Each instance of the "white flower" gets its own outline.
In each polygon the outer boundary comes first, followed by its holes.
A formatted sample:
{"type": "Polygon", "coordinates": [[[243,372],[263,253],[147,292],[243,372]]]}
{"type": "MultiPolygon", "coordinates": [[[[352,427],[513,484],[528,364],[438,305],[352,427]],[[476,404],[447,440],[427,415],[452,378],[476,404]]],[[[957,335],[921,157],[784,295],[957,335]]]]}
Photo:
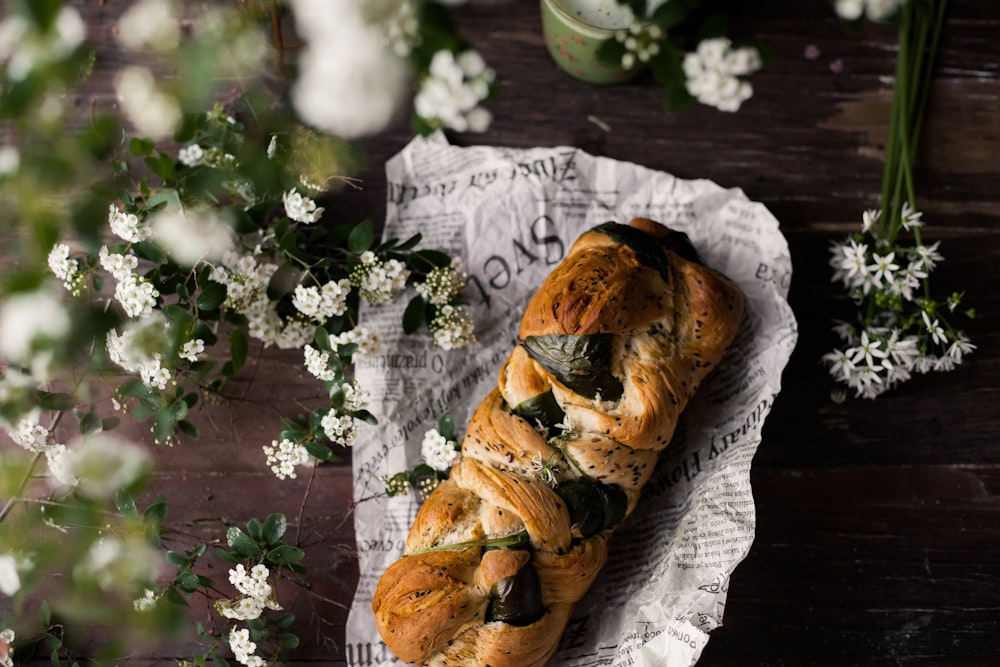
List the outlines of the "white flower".
{"type": "Polygon", "coordinates": [[[92,580],[104,591],[123,590],[130,591],[140,584],[147,584],[159,577],[161,557],[160,553],[152,548],[143,536],[135,535],[123,539],[105,534],[90,546],[89,550],[79,561],[73,571],[74,578],[78,580],[92,580]]]}
{"type": "Polygon", "coordinates": [[[102,499],[110,498],[121,489],[132,485],[142,477],[150,466],[151,458],[141,447],[116,436],[102,432],[97,434],[86,436],[71,444],[67,453],[66,472],[79,480],[78,491],[88,497],[102,499]]]}
{"type": "Polygon", "coordinates": [[[853,364],[858,365],[863,360],[868,367],[874,367],[881,364],[875,364],[875,359],[881,360],[886,358],[888,353],[881,347],[882,341],[874,337],[869,335],[869,331],[862,331],[860,341],[858,346],[848,349],[846,353],[850,356],[853,364]]]}
{"type": "Polygon", "coordinates": [[[264,599],[252,597],[244,597],[237,601],[231,600],[220,600],[215,603],[216,609],[223,617],[236,620],[251,620],[259,617],[265,607],[265,603],[264,599]]]}
{"type": "Polygon", "coordinates": [[[432,270],[427,276],[424,282],[415,285],[416,291],[428,302],[435,305],[444,305],[459,295],[464,288],[469,276],[460,269],[460,262],[456,261],[449,267],[439,267],[432,270]]]}
{"type": "Polygon", "coordinates": [[[286,215],[292,220],[308,224],[316,222],[321,217],[324,212],[324,208],[316,206],[316,203],[311,199],[304,197],[294,189],[284,193],[283,199],[286,215]]]}
{"type": "Polygon", "coordinates": [[[695,52],[686,54],[682,65],[687,80],[686,86],[690,94],[700,102],[723,111],[733,112],[738,110],[744,101],[752,96],[752,87],[749,82],[739,78],[757,71],[761,65],[759,54],[751,46],[732,50],[730,41],[726,38],[714,38],[701,41],[695,52]]]}
{"type": "Polygon", "coordinates": [[[949,347],[946,353],[947,356],[955,360],[956,363],[961,363],[963,357],[976,349],[976,346],[972,344],[970,340],[963,335],[959,334],[949,347]]]}
{"type": "Polygon", "coordinates": [[[352,271],[350,277],[350,283],[357,288],[360,295],[373,304],[387,303],[391,300],[405,288],[410,272],[403,263],[392,258],[383,264],[371,251],[365,251],[360,258],[361,262],[352,271]]]}
{"type": "Polygon", "coordinates": [[[132,318],[138,318],[150,315],[160,294],[153,284],[137,274],[130,274],[124,277],[116,284],[115,297],[119,302],[127,315],[132,318]]]}
{"type": "Polygon", "coordinates": [[[465,308],[446,305],[439,310],[437,315],[428,325],[436,345],[441,348],[447,350],[460,348],[469,344],[475,340],[473,319],[468,314],[465,308]]]}
{"type": "Polygon", "coordinates": [[[194,167],[204,163],[206,155],[200,144],[194,143],[180,149],[178,153],[178,160],[183,164],[189,167],[194,167]]]}
{"type": "Polygon", "coordinates": [[[856,368],[854,363],[846,351],[837,349],[823,355],[822,360],[830,366],[829,371],[836,381],[848,382],[856,368]]]}
{"type": "Polygon", "coordinates": [[[877,223],[881,215],[881,209],[870,209],[863,212],[862,233],[870,233],[872,229],[877,223]]]}
{"type": "Polygon", "coordinates": [[[321,419],[321,424],[325,434],[328,439],[344,446],[351,446],[356,438],[357,434],[357,423],[355,419],[349,415],[341,415],[332,410],[321,419]]]}
{"type": "Polygon", "coordinates": [[[881,287],[883,279],[887,283],[893,282],[893,272],[900,268],[898,264],[894,263],[895,256],[895,252],[890,252],[882,257],[876,253],[872,255],[874,262],[869,268],[871,272],[873,281],[876,287],[881,287]]]}
{"type": "Polygon", "coordinates": [[[918,261],[921,267],[927,271],[931,271],[938,263],[943,260],[943,256],[937,252],[940,242],[936,242],[929,246],[920,245],[916,247],[915,252],[918,261]]]}
{"type": "Polygon", "coordinates": [[[223,218],[216,209],[186,210],[165,209],[155,213],[150,223],[154,238],[174,261],[183,266],[193,266],[200,261],[218,261],[234,249],[234,231],[229,221],[223,218]]]}
{"type": "Polygon", "coordinates": [[[840,17],[849,20],[855,20],[861,17],[864,11],[866,0],[836,0],[835,5],[835,10],[840,17]]]}
{"type": "Polygon", "coordinates": [[[178,14],[173,0],[137,0],[120,16],[116,37],[123,45],[132,50],[152,49],[163,50],[176,46],[180,36],[180,27],[178,14]]]}
{"type": "Polygon", "coordinates": [[[79,296],[82,290],[84,282],[84,275],[80,273],[78,260],[69,258],[70,248],[67,244],[58,243],[53,246],[48,256],[47,261],[50,270],[58,279],[62,280],[65,289],[75,296],[79,296]]]}
{"type": "Polygon", "coordinates": [[[157,88],[154,75],[149,69],[137,66],[127,66],[115,76],[115,91],[125,114],[140,132],[155,140],[164,140],[171,136],[182,115],[180,107],[176,99],[168,95],[157,88]]]}
{"type": "Polygon", "coordinates": [[[241,629],[235,627],[230,630],[229,641],[230,647],[236,660],[240,663],[249,667],[263,667],[264,663],[263,659],[256,655],[257,646],[255,642],[251,641],[249,630],[245,628],[241,629]]]}
{"type": "Polygon", "coordinates": [[[45,450],[49,474],[59,485],[72,487],[78,485],[78,480],[72,473],[69,466],[68,448],[62,444],[55,444],[45,450]]]}
{"type": "Polygon", "coordinates": [[[487,68],[479,52],[468,50],[456,56],[452,51],[445,49],[436,52],[431,61],[429,76],[422,81],[414,101],[414,108],[417,114],[429,121],[439,122],[443,126],[461,132],[469,131],[481,132],[487,129],[492,119],[488,111],[477,105],[488,96],[496,73],[487,68]]]}
{"type": "Polygon", "coordinates": [[[109,331],[106,341],[106,347],[110,360],[129,372],[137,374],[147,386],[164,390],[171,379],[170,369],[163,366],[163,352],[168,344],[167,334],[170,326],[160,314],[153,314],[128,324],[120,336],[115,330],[109,331]]]}
{"type": "Polygon", "coordinates": [[[141,613],[150,611],[157,605],[157,600],[155,591],[147,588],[142,596],[133,601],[133,606],[136,611],[141,613]]]}
{"type": "Polygon", "coordinates": [[[86,37],[86,26],[78,11],[71,7],[63,7],[56,16],[52,29],[45,35],[38,35],[33,24],[17,13],[9,16],[0,23],[0,65],[6,61],[6,70],[11,79],[17,81],[23,80],[32,70],[49,62],[59,62],[73,53],[86,37]]]}
{"type": "Polygon", "coordinates": [[[263,450],[266,456],[266,463],[277,477],[282,480],[288,478],[295,479],[297,475],[295,467],[301,465],[311,465],[314,460],[303,445],[285,439],[280,442],[273,440],[270,446],[264,446],[263,450]]]}
{"type": "Polygon", "coordinates": [[[370,397],[369,393],[361,388],[355,380],[352,384],[345,383],[341,385],[341,390],[344,394],[344,409],[350,411],[359,410],[365,407],[370,397]]]}
{"type": "Polygon", "coordinates": [[[16,637],[14,630],[9,627],[0,632],[0,667],[14,667],[12,653],[13,655],[12,647],[16,637]]]}
{"type": "Polygon", "coordinates": [[[182,346],[179,352],[181,358],[193,363],[198,361],[200,355],[204,353],[205,349],[204,339],[197,339],[186,341],[182,346]]]}
{"type": "Polygon", "coordinates": [[[331,339],[331,343],[335,349],[341,346],[351,344],[357,345],[357,349],[353,355],[355,359],[373,355],[377,352],[380,344],[380,340],[375,332],[369,331],[367,328],[359,326],[341,333],[331,339]]]}
{"type": "Polygon", "coordinates": [[[46,450],[50,445],[49,440],[51,436],[49,430],[38,424],[34,417],[24,417],[17,424],[15,430],[11,431],[9,434],[14,443],[31,452],[38,453],[46,450]]]}
{"type": "Polygon", "coordinates": [[[407,63],[392,52],[382,27],[368,22],[365,13],[367,3],[351,2],[330,2],[326,0],[291,0],[290,5],[296,20],[296,30],[306,45],[298,57],[299,75],[292,92],[292,101],[302,118],[308,123],[328,132],[350,139],[374,133],[388,125],[406,95],[409,69],[407,63]]]}
{"type": "Polygon", "coordinates": [[[321,287],[300,285],[295,288],[293,295],[292,303],[299,312],[321,323],[325,322],[328,318],[341,315],[346,311],[347,301],[351,286],[350,281],[345,278],[338,281],[329,281],[321,287]]]}
{"type": "Polygon", "coordinates": [[[421,455],[425,463],[435,470],[446,472],[459,457],[459,452],[454,441],[448,440],[436,429],[430,429],[424,435],[421,446],[421,455]]]}
{"type": "Polygon", "coordinates": [[[248,572],[243,564],[238,564],[233,568],[229,570],[229,580],[243,596],[264,600],[272,595],[273,590],[268,581],[270,574],[268,568],[262,564],[254,565],[248,572]]]}
{"type": "Polygon", "coordinates": [[[46,376],[52,351],[70,331],[71,319],[57,292],[45,286],[30,292],[19,292],[9,295],[0,306],[0,354],[6,361],[30,368],[36,376],[46,376]]]}
{"type": "Polygon", "coordinates": [[[107,246],[101,246],[98,256],[101,267],[119,281],[127,279],[138,268],[138,258],[130,251],[123,254],[111,253],[107,246]]]}
{"type": "Polygon", "coordinates": [[[20,153],[16,147],[9,145],[0,145],[0,177],[6,176],[14,173],[20,168],[20,153]]]}
{"type": "Polygon", "coordinates": [[[14,596],[20,589],[21,583],[16,560],[12,554],[0,554],[0,593],[8,597],[14,596]]]}
{"type": "Polygon", "coordinates": [[[932,322],[926,310],[921,312],[921,313],[927,332],[930,334],[933,341],[938,344],[943,345],[948,341],[945,333],[938,320],[936,319],[932,322]]]}
{"type": "Polygon", "coordinates": [[[318,379],[325,382],[334,380],[335,372],[329,365],[330,359],[329,353],[320,350],[309,345],[305,345],[304,349],[305,365],[309,373],[318,379]]]}
{"type": "Polygon", "coordinates": [[[902,226],[904,230],[909,231],[915,228],[923,226],[922,213],[915,210],[910,206],[909,202],[904,202],[902,207],[901,216],[902,226]]]}

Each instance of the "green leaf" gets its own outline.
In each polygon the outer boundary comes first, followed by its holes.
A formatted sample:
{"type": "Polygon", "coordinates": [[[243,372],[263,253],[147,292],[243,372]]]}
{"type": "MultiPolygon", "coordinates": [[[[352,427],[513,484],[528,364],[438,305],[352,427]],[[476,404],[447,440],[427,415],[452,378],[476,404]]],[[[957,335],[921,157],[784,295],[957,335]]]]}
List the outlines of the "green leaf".
{"type": "Polygon", "coordinates": [[[52,625],[51,611],[49,605],[47,601],[43,600],[40,604],[40,611],[42,622],[43,628],[47,629],[52,625]]]}
{"type": "Polygon", "coordinates": [[[550,428],[562,422],[564,413],[551,390],[523,401],[513,408],[513,412],[526,420],[533,425],[540,423],[545,427],[550,428]]]}
{"type": "Polygon", "coordinates": [[[155,142],[151,140],[138,137],[133,137],[129,143],[129,153],[136,157],[142,157],[150,155],[155,148],[155,142]]]}
{"type": "Polygon", "coordinates": [[[216,310],[225,302],[227,295],[227,287],[221,283],[209,281],[201,290],[196,301],[196,305],[199,310],[210,311],[216,310]]]}
{"type": "Polygon", "coordinates": [[[327,352],[331,352],[332,348],[328,331],[323,327],[317,327],[314,333],[314,341],[320,351],[327,352]]]}
{"type": "Polygon", "coordinates": [[[335,461],[339,460],[331,448],[321,443],[314,440],[310,440],[303,443],[303,445],[308,453],[312,456],[322,461],[335,461]]]}
{"type": "Polygon", "coordinates": [[[200,586],[200,581],[197,575],[188,571],[186,572],[182,572],[177,576],[176,580],[179,586],[186,592],[191,593],[197,590],[200,586]]]}
{"type": "Polygon", "coordinates": [[[287,523],[285,515],[280,513],[271,513],[265,520],[262,531],[262,538],[267,544],[272,544],[281,538],[285,533],[287,529],[287,523]]]}
{"type": "Polygon", "coordinates": [[[266,554],[266,559],[271,562],[278,565],[286,565],[300,561],[305,555],[303,550],[292,545],[284,544],[273,549],[266,554]]]}
{"type": "Polygon", "coordinates": [[[287,612],[276,619],[275,623],[279,628],[284,629],[290,627],[294,622],[295,618],[295,614],[291,612],[287,612]]]}
{"type": "Polygon", "coordinates": [[[348,247],[350,251],[356,254],[360,254],[370,249],[375,240],[374,226],[371,219],[366,219],[353,228],[348,238],[348,247]]]}
{"type": "Polygon", "coordinates": [[[151,242],[145,241],[141,241],[132,245],[133,250],[137,256],[161,266],[169,263],[169,258],[163,250],[151,242]]]}
{"type": "Polygon", "coordinates": [[[232,526],[227,531],[227,542],[229,546],[241,555],[246,556],[257,555],[260,551],[260,546],[238,527],[232,526]]]}
{"type": "Polygon", "coordinates": [[[243,367],[246,361],[248,352],[248,344],[247,339],[241,329],[234,329],[229,338],[230,346],[230,350],[233,366],[233,372],[236,373],[243,367]]]}
{"type": "Polygon", "coordinates": [[[102,421],[97,414],[91,411],[84,414],[80,420],[79,427],[80,433],[83,435],[90,435],[101,432],[103,425],[102,421]]]}
{"type": "Polygon", "coordinates": [[[39,391],[38,394],[39,402],[39,406],[45,409],[63,411],[72,410],[76,404],[76,398],[70,394],[53,392],[39,391]]]}
{"type": "Polygon", "coordinates": [[[354,418],[374,426],[378,424],[377,418],[372,413],[367,410],[362,409],[360,410],[351,411],[349,414],[354,418]]]}
{"type": "Polygon", "coordinates": [[[454,419],[450,412],[446,412],[439,417],[438,422],[438,432],[447,440],[453,440],[455,432],[455,424],[454,419]]]}
{"type": "Polygon", "coordinates": [[[425,303],[422,297],[418,296],[413,297],[408,304],[404,312],[402,320],[404,334],[411,334],[417,331],[424,322],[425,318],[425,303]]]}
{"type": "Polygon", "coordinates": [[[160,494],[152,504],[147,507],[143,514],[143,518],[148,522],[161,524],[165,521],[168,511],[168,507],[162,495],[160,494]]]}
{"type": "Polygon", "coordinates": [[[102,430],[107,431],[115,429],[120,423],[120,418],[113,416],[112,417],[104,418],[102,421],[102,430]]]}
{"type": "Polygon", "coordinates": [[[278,636],[278,643],[283,648],[293,649],[299,647],[299,639],[296,635],[288,633],[283,633],[278,636]]]}
{"type": "Polygon", "coordinates": [[[652,22],[664,29],[672,28],[680,24],[686,19],[693,9],[693,3],[689,0],[669,0],[657,8],[654,12],[651,18],[652,22]]]}
{"type": "Polygon", "coordinates": [[[618,400],[623,394],[623,384],[611,373],[611,355],[613,340],[613,334],[565,335],[554,334],[538,336],[528,336],[521,343],[531,357],[556,377],[558,381],[576,393],[594,399],[599,394],[603,400],[618,400]]]}
{"type": "Polygon", "coordinates": [[[191,422],[185,419],[182,419],[177,422],[177,426],[180,431],[186,435],[193,438],[198,438],[200,434],[198,428],[191,422]]]}
{"type": "Polygon", "coordinates": [[[237,563],[241,561],[238,558],[229,552],[224,549],[217,547],[215,551],[216,557],[225,562],[230,563],[237,563]]]}
{"type": "Polygon", "coordinates": [[[188,558],[182,554],[168,549],[165,554],[165,560],[171,565],[180,568],[186,567],[189,563],[188,558]]]}
{"type": "Polygon", "coordinates": [[[622,63],[622,58],[626,51],[624,44],[611,37],[601,42],[595,54],[596,60],[604,65],[614,67],[620,67],[622,63]]]}
{"type": "Polygon", "coordinates": [[[257,518],[251,518],[247,523],[247,533],[252,539],[259,542],[262,538],[262,524],[257,518]]]}
{"type": "Polygon", "coordinates": [[[153,426],[153,434],[156,442],[163,444],[169,442],[172,435],[174,426],[176,422],[173,411],[169,408],[164,408],[156,411],[153,426]]]}
{"type": "Polygon", "coordinates": [[[174,420],[179,421],[187,417],[188,409],[187,403],[183,400],[179,399],[174,401],[170,406],[169,410],[174,420]]]}
{"type": "Polygon", "coordinates": [[[422,235],[420,233],[416,233],[405,241],[396,246],[395,250],[400,251],[410,250],[418,245],[422,239],[422,235]]]}
{"type": "Polygon", "coordinates": [[[117,509],[123,516],[130,517],[138,516],[138,510],[133,496],[125,490],[119,489],[115,495],[115,504],[117,509]]]}
{"type": "Polygon", "coordinates": [[[165,182],[172,180],[176,174],[173,160],[168,154],[160,154],[159,155],[146,157],[144,162],[148,169],[157,175],[165,182]]]}

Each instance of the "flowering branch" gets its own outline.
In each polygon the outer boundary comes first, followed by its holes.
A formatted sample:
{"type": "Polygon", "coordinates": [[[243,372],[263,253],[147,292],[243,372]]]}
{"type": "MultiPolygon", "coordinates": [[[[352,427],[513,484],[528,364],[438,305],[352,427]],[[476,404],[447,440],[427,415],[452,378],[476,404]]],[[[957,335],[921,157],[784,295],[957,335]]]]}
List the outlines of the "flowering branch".
{"type": "MultiPolygon", "coordinates": [[[[831,246],[833,281],[842,285],[859,310],[856,321],[839,323],[835,328],[844,345],[822,357],[835,381],[853,390],[858,397],[873,398],[911,378],[913,373],[953,370],[975,347],[951,318],[961,304],[962,295],[956,292],[943,301],[933,299],[928,276],[943,258],[938,251],[939,242],[926,246],[921,240],[922,213],[917,210],[913,174],[915,158],[930,91],[933,66],[943,24],[947,0],[911,0],[898,7],[899,47],[881,194],[881,208],[864,212],[861,231],[831,246]],[[904,235],[912,239],[912,245],[902,242],[904,235]]],[[[848,18],[886,18],[884,4],[840,1],[836,4],[839,14],[848,18]]],[[[964,315],[974,317],[971,308],[964,315]]]]}

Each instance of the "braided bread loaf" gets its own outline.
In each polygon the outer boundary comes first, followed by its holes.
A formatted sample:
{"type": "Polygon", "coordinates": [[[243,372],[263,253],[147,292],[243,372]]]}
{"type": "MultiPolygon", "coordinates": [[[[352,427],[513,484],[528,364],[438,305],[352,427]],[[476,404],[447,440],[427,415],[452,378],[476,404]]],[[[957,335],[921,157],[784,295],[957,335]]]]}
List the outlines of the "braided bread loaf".
{"type": "Polygon", "coordinates": [[[685,235],[641,217],[625,225],[606,223],[584,233],[531,299],[521,322],[519,343],[500,372],[499,383],[474,412],[462,444],[462,458],[421,507],[408,535],[403,556],[381,576],[372,605],[379,632],[392,651],[405,662],[437,666],[529,667],[544,664],[555,650],[575,603],[585,594],[604,563],[612,530],[632,511],[661,451],[670,441],[680,412],[734,337],[742,312],[742,295],[730,280],[703,265],[685,235]]]}

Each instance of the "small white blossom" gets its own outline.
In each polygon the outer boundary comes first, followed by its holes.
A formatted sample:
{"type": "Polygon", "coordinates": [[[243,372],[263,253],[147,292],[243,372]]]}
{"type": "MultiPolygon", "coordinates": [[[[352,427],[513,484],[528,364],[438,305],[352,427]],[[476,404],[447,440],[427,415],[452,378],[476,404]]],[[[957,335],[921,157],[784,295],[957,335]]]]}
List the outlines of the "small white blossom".
{"type": "Polygon", "coordinates": [[[428,326],[433,335],[433,339],[436,345],[442,349],[449,350],[464,347],[475,340],[473,320],[464,307],[457,307],[445,304],[438,312],[437,316],[430,322],[428,326]]]}
{"type": "Polygon", "coordinates": [[[160,90],[157,86],[154,74],[149,69],[138,66],[128,66],[117,74],[114,81],[116,94],[121,104],[123,112],[142,134],[156,140],[164,140],[171,136],[182,115],[178,100],[160,90]]]}
{"type": "Polygon", "coordinates": [[[16,147],[4,144],[0,146],[0,177],[2,177],[13,174],[20,168],[20,153],[16,147]]]}
{"type": "Polygon", "coordinates": [[[14,667],[13,660],[13,654],[12,647],[16,637],[15,631],[9,627],[0,632],[0,661],[0,667],[14,667]]]}
{"type": "Polygon", "coordinates": [[[157,603],[156,592],[147,588],[141,597],[134,600],[133,605],[135,611],[142,613],[150,611],[155,608],[157,603]]]}
{"type": "Polygon", "coordinates": [[[442,305],[446,304],[459,295],[464,288],[468,279],[468,274],[461,270],[460,263],[456,261],[449,267],[438,267],[429,272],[424,282],[415,285],[416,291],[428,302],[435,305],[442,305]]]}
{"type": "Polygon", "coordinates": [[[898,264],[894,263],[895,256],[895,252],[890,252],[881,257],[878,253],[873,254],[874,263],[869,267],[874,285],[878,287],[882,286],[883,281],[888,284],[893,282],[893,272],[900,268],[898,264]]]}
{"type": "Polygon", "coordinates": [[[436,429],[430,429],[424,435],[421,446],[421,455],[425,463],[435,470],[447,471],[459,456],[459,452],[454,441],[448,440],[436,429]]]}
{"type": "Polygon", "coordinates": [[[157,242],[175,262],[184,266],[193,266],[200,261],[216,261],[221,259],[234,249],[234,232],[231,224],[214,209],[187,209],[183,211],[174,209],[165,209],[155,213],[150,222],[152,233],[157,242]]]}
{"type": "Polygon", "coordinates": [[[179,352],[181,358],[193,363],[198,361],[200,355],[204,353],[205,349],[204,339],[200,339],[187,340],[182,346],[179,352]]]}
{"type": "Polygon", "coordinates": [[[229,581],[243,596],[265,600],[271,596],[273,591],[268,581],[270,573],[267,567],[262,564],[254,565],[248,572],[242,563],[229,570],[229,581]]]}
{"type": "Polygon", "coordinates": [[[54,347],[70,332],[71,317],[54,286],[45,286],[30,292],[19,292],[8,295],[0,305],[0,354],[7,362],[19,364],[30,369],[37,378],[46,376],[54,347]]]}
{"type": "Polygon", "coordinates": [[[8,597],[14,596],[20,589],[21,585],[21,581],[15,557],[10,554],[0,554],[0,593],[8,597]]]}
{"type": "Polygon", "coordinates": [[[922,220],[922,212],[918,212],[910,206],[909,202],[904,202],[902,207],[901,216],[901,221],[903,229],[907,231],[911,231],[914,228],[922,227],[924,224],[922,220]]]}
{"type": "Polygon", "coordinates": [[[178,160],[187,167],[194,167],[204,163],[206,155],[205,152],[199,144],[193,143],[180,149],[178,153],[178,160]]]}
{"type": "Polygon", "coordinates": [[[320,350],[309,345],[305,345],[304,349],[305,365],[309,373],[318,379],[325,382],[334,380],[335,372],[329,365],[330,361],[330,354],[320,350]]]}
{"type": "Polygon", "coordinates": [[[472,49],[456,56],[451,50],[443,49],[434,54],[429,69],[429,76],[422,81],[414,101],[414,108],[417,114],[428,121],[439,123],[443,126],[461,132],[484,132],[493,118],[488,111],[477,105],[488,96],[496,74],[486,66],[480,54],[472,49]]]}
{"type": "Polygon", "coordinates": [[[116,34],[117,40],[130,49],[135,51],[147,49],[165,50],[177,45],[180,35],[180,25],[178,13],[175,4],[172,0],[137,0],[120,17],[116,34]]]}
{"type": "Polygon", "coordinates": [[[356,380],[352,383],[345,383],[341,385],[341,390],[344,394],[344,409],[350,411],[363,409],[367,404],[370,397],[369,393],[360,387],[356,380]]]}
{"type": "Polygon", "coordinates": [[[79,480],[78,489],[84,495],[91,498],[105,499],[111,497],[121,489],[130,486],[140,479],[149,467],[151,460],[149,454],[139,446],[118,437],[103,432],[80,438],[68,448],[66,464],[67,474],[79,480]]]}
{"type": "Polygon", "coordinates": [[[367,251],[360,256],[360,262],[352,271],[350,277],[350,283],[356,287],[360,295],[371,303],[376,304],[386,303],[391,300],[405,288],[410,272],[403,263],[395,259],[391,259],[383,263],[374,253],[367,251]]]}
{"type": "Polygon", "coordinates": [[[25,417],[18,422],[16,428],[12,431],[9,434],[14,443],[23,448],[31,452],[38,453],[44,451],[49,447],[51,434],[48,429],[38,424],[34,418],[29,417],[25,417]]]}
{"type": "Polygon", "coordinates": [[[256,655],[257,646],[255,642],[251,641],[249,629],[244,628],[239,630],[235,627],[230,630],[229,641],[230,647],[237,662],[248,667],[263,667],[264,663],[263,659],[256,655]]]}
{"type": "Polygon", "coordinates": [[[882,213],[881,209],[874,210],[870,209],[863,212],[862,233],[871,233],[873,228],[875,227],[882,213]]]}
{"type": "Polygon", "coordinates": [[[62,280],[65,289],[75,296],[79,296],[82,290],[84,282],[84,276],[79,270],[79,261],[70,257],[70,248],[67,244],[57,243],[53,247],[48,256],[47,261],[50,270],[58,279],[62,280]]]}
{"type": "Polygon", "coordinates": [[[299,312],[321,323],[325,322],[328,318],[342,315],[346,311],[347,301],[351,286],[350,281],[345,278],[338,281],[329,281],[321,287],[300,285],[296,287],[293,294],[292,303],[299,312]]]}
{"type": "Polygon", "coordinates": [[[215,603],[215,608],[223,617],[236,620],[250,620],[259,618],[265,607],[265,602],[263,598],[249,597],[245,597],[238,600],[220,600],[215,603]]]}
{"type": "Polygon", "coordinates": [[[331,339],[331,344],[336,348],[340,346],[351,344],[357,345],[357,349],[353,355],[355,359],[366,357],[376,354],[380,345],[380,340],[377,333],[368,330],[367,328],[359,326],[341,333],[331,339]]]}
{"type": "Polygon", "coordinates": [[[341,415],[332,410],[325,415],[321,421],[321,425],[327,438],[334,442],[346,446],[351,446],[356,438],[357,434],[357,421],[349,415],[341,415]]]}
{"type": "Polygon", "coordinates": [[[758,52],[750,47],[732,49],[730,40],[726,38],[714,38],[701,41],[695,52],[686,54],[683,63],[683,69],[687,80],[686,86],[690,94],[700,102],[723,111],[734,112],[738,110],[744,101],[750,98],[753,92],[751,84],[742,78],[758,70],[761,64],[758,52]]]}
{"type": "Polygon", "coordinates": [[[931,336],[932,340],[939,345],[944,345],[947,341],[946,335],[938,320],[936,319],[932,322],[926,310],[921,313],[927,331],[931,336]]]}
{"type": "Polygon", "coordinates": [[[307,197],[303,197],[295,188],[284,193],[283,197],[284,207],[288,218],[294,221],[308,224],[315,223],[322,215],[325,209],[316,205],[315,201],[307,197]]]}
{"type": "Polygon", "coordinates": [[[73,487],[78,485],[79,481],[70,469],[69,450],[64,444],[56,444],[45,449],[45,453],[49,474],[52,479],[60,485],[64,486],[73,487]]]}
{"type": "Polygon", "coordinates": [[[151,314],[160,294],[153,284],[137,274],[124,275],[117,283],[115,289],[115,297],[127,315],[132,318],[141,318],[151,314]]]}
{"type": "Polygon", "coordinates": [[[266,463],[277,477],[282,480],[288,478],[293,479],[297,478],[296,466],[313,464],[314,460],[304,446],[283,438],[280,443],[275,439],[270,446],[264,446],[263,450],[266,456],[266,463]]]}

